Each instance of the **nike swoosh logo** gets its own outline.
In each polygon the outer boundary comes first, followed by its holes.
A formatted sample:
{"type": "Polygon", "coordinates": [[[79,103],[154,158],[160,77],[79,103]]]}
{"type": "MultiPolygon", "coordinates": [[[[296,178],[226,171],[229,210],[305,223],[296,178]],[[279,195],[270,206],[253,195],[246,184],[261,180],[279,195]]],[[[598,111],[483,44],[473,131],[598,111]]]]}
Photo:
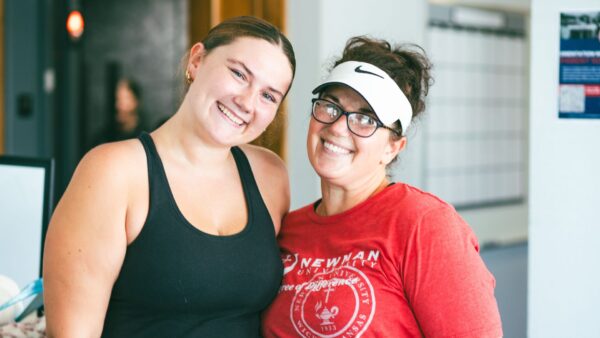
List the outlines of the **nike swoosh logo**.
{"type": "Polygon", "coordinates": [[[355,72],[360,73],[373,75],[378,77],[384,79],[382,76],[375,73],[364,70],[361,69],[362,65],[360,65],[355,68],[355,72]]]}

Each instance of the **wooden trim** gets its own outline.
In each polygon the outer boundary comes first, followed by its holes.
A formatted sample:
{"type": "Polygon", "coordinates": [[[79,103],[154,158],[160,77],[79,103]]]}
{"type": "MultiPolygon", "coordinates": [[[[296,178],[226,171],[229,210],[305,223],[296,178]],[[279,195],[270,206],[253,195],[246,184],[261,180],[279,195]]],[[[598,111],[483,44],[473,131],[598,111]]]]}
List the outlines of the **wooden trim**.
{"type": "Polygon", "coordinates": [[[286,0],[282,0],[281,2],[280,0],[280,10],[279,8],[280,16],[281,29],[287,37],[287,33],[288,35],[287,26],[287,2],[286,0]]]}
{"type": "Polygon", "coordinates": [[[252,15],[259,17],[264,18],[263,3],[263,1],[261,0],[252,0],[252,15]]]}
{"type": "Polygon", "coordinates": [[[222,21],[222,19],[221,0],[211,0],[210,3],[211,3],[210,8],[211,17],[210,24],[210,28],[214,27],[215,26],[222,21]]]}
{"type": "Polygon", "coordinates": [[[212,26],[211,11],[211,4],[214,0],[190,0],[189,3],[188,19],[189,31],[189,36],[188,47],[190,47],[197,42],[202,41],[205,37],[212,26]]]}
{"type": "MultiPolygon", "coordinates": [[[[279,154],[285,163],[289,163],[288,151],[288,147],[289,143],[288,136],[289,135],[288,131],[290,127],[288,112],[289,113],[288,100],[287,97],[283,103],[282,103],[285,114],[283,123],[283,127],[281,129],[281,133],[279,136],[280,147],[279,154]]],[[[279,3],[279,22],[281,31],[287,36],[288,35],[287,24],[287,0],[280,0],[279,3]]]]}
{"type": "Polygon", "coordinates": [[[5,125],[4,126],[5,118],[4,85],[4,26],[4,1],[0,0],[0,155],[4,154],[5,125]]]}

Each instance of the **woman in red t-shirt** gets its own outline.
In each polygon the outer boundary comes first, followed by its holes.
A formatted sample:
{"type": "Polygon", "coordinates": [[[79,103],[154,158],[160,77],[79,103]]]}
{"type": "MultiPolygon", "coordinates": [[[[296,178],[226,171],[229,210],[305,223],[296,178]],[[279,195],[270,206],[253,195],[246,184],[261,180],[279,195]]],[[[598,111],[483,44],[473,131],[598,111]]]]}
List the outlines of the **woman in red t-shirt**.
{"type": "Polygon", "coordinates": [[[406,184],[390,182],[386,170],[407,144],[406,131],[413,119],[423,111],[430,82],[430,63],[418,45],[404,45],[394,48],[387,42],[363,37],[356,37],[349,40],[341,58],[337,61],[328,78],[315,89],[307,145],[310,162],[321,179],[322,199],[289,214],[284,221],[279,237],[284,267],[284,278],[276,299],[263,315],[263,335],[270,337],[501,337],[502,329],[494,292],[495,280],[480,258],[477,240],[469,227],[450,205],[432,195],[406,184]]]}

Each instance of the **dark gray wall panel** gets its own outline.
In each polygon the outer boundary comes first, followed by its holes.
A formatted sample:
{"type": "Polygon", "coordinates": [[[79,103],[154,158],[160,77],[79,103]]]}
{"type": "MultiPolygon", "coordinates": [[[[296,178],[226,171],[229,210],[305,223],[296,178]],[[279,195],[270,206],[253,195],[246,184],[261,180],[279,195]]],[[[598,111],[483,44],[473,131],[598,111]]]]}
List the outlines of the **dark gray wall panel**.
{"type": "Polygon", "coordinates": [[[43,127],[43,94],[41,90],[42,77],[41,64],[41,40],[37,30],[40,14],[40,2],[35,0],[23,0],[19,1],[5,1],[5,44],[4,48],[5,58],[5,146],[7,154],[26,156],[43,156],[41,148],[42,139],[45,134],[43,127]],[[24,105],[29,107],[29,112],[24,114],[19,108],[24,105]]]}
{"type": "Polygon", "coordinates": [[[178,88],[183,79],[178,78],[180,61],[187,49],[188,33],[187,26],[187,0],[131,0],[127,1],[109,0],[85,0],[83,9],[86,22],[86,28],[82,45],[84,55],[86,128],[88,139],[102,130],[106,126],[111,108],[107,98],[107,67],[110,62],[119,62],[122,75],[130,76],[139,82],[143,90],[142,109],[150,126],[154,126],[159,121],[175,112],[179,104],[180,94],[178,88]]]}

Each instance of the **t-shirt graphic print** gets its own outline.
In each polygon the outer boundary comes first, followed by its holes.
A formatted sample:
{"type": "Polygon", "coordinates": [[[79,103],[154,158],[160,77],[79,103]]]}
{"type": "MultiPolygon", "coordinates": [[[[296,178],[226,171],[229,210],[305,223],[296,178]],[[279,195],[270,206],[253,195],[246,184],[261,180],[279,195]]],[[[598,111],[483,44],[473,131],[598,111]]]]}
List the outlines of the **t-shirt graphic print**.
{"type": "Polygon", "coordinates": [[[289,318],[294,328],[301,337],[337,337],[344,336],[353,337],[361,334],[366,330],[373,318],[377,304],[372,283],[361,268],[371,268],[375,266],[379,257],[379,252],[375,250],[367,253],[362,251],[337,257],[300,257],[298,253],[294,254],[283,254],[284,274],[295,273],[303,278],[295,279],[297,284],[282,284],[280,292],[290,292],[294,294],[291,301],[289,318]]]}

